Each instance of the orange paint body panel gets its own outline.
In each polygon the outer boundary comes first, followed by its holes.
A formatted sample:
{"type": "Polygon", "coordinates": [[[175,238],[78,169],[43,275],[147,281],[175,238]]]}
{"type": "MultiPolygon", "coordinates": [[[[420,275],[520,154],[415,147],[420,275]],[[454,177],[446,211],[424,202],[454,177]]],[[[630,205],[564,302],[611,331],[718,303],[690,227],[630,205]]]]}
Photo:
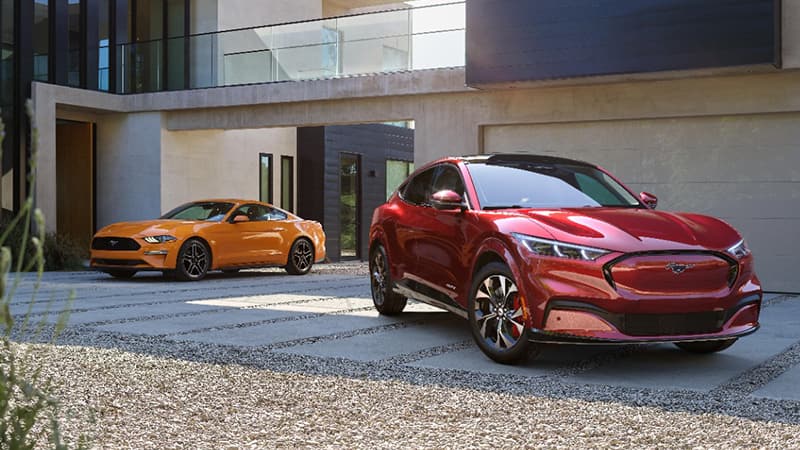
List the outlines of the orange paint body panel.
{"type": "Polygon", "coordinates": [[[324,230],[318,222],[307,220],[262,202],[234,199],[201,201],[193,203],[216,202],[231,206],[228,210],[211,220],[160,219],[145,221],[115,223],[100,230],[94,237],[91,250],[91,267],[100,270],[154,270],[167,271],[176,269],[178,255],[183,244],[190,239],[202,240],[211,252],[210,270],[279,266],[287,265],[292,246],[299,238],[306,238],[311,242],[314,255],[314,262],[324,261],[326,255],[324,230]],[[260,217],[244,220],[232,220],[242,207],[259,206],[264,211],[274,212],[274,217],[260,217]],[[165,241],[153,243],[153,239],[165,241]]]}

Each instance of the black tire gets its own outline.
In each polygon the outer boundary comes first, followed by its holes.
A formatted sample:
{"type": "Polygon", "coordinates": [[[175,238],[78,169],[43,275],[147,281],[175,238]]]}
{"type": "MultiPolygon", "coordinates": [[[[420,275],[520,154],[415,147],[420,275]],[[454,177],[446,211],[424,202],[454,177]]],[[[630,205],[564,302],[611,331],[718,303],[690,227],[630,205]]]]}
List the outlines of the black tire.
{"type": "Polygon", "coordinates": [[[369,264],[371,293],[374,305],[376,309],[380,314],[390,316],[400,314],[407,304],[407,299],[403,296],[394,292],[388,256],[382,245],[377,245],[371,253],[369,264]]]}
{"type": "Polygon", "coordinates": [[[129,279],[133,277],[137,272],[136,270],[118,269],[112,270],[106,270],[105,272],[115,278],[122,279],[129,279]]]}
{"type": "Polygon", "coordinates": [[[306,275],[311,269],[314,262],[314,251],[312,243],[307,238],[298,238],[293,244],[290,250],[285,270],[292,275],[306,275]]]}
{"type": "Polygon", "coordinates": [[[677,342],[675,344],[677,347],[685,351],[698,354],[708,354],[722,351],[733,345],[738,339],[736,338],[731,338],[731,339],[707,341],[677,342]]]}
{"type": "Polygon", "coordinates": [[[203,279],[206,275],[211,265],[211,253],[207,246],[199,239],[189,239],[184,243],[179,252],[176,264],[175,276],[178,280],[185,281],[197,281],[203,279]]]}
{"type": "Polygon", "coordinates": [[[481,268],[474,277],[470,292],[468,307],[468,319],[473,337],[481,350],[491,359],[502,364],[515,364],[526,359],[539,349],[529,341],[530,331],[522,319],[522,306],[519,297],[516,283],[510,270],[506,265],[498,262],[492,262],[481,268]]]}

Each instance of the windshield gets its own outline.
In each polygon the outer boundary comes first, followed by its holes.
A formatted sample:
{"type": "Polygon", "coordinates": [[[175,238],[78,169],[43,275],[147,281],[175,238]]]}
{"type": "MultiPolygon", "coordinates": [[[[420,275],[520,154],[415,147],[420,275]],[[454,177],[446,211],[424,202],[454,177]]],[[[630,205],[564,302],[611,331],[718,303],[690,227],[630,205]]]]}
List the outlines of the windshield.
{"type": "Polygon", "coordinates": [[[221,202],[196,202],[182,205],[165,214],[161,219],[167,219],[193,221],[199,221],[220,222],[234,205],[233,203],[221,202]]]}
{"type": "Polygon", "coordinates": [[[527,162],[511,162],[501,164],[471,163],[468,167],[483,209],[600,207],[641,207],[641,203],[628,191],[607,174],[591,166],[527,162]]]}

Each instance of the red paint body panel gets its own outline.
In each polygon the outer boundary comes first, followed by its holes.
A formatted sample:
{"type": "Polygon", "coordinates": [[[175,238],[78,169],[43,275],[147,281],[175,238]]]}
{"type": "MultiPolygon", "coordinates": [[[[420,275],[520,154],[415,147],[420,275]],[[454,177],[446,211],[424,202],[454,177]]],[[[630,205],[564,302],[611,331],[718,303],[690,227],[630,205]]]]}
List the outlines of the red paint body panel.
{"type": "Polygon", "coordinates": [[[468,209],[442,211],[408,203],[397,193],[374,212],[370,235],[372,246],[379,242],[386,248],[393,280],[412,280],[447,297],[456,306],[466,310],[474,273],[486,259],[502,260],[512,271],[524,300],[526,326],[538,332],[550,332],[579,339],[621,342],[663,341],[691,339],[717,339],[741,334],[757,329],[762,291],[749,254],[738,259],[727,251],[742,239],[737,231],[720,219],[696,214],[656,211],[648,208],[600,207],[582,208],[482,210],[468,167],[471,161],[460,158],[446,158],[419,168],[411,177],[437,165],[446,164],[457,166],[464,182],[468,209]],[[535,254],[519,243],[512,232],[544,239],[608,250],[607,254],[594,261],[578,260],[535,254]],[[701,333],[673,333],[643,334],[651,324],[654,330],[705,330],[701,333]]]}

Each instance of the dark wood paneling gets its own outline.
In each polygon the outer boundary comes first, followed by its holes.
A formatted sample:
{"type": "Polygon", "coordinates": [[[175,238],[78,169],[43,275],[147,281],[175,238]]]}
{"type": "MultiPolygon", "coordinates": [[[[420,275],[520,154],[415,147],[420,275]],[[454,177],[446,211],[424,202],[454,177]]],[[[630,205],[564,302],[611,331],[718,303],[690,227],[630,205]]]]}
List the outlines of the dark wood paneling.
{"type": "Polygon", "coordinates": [[[297,164],[298,172],[297,195],[297,214],[306,219],[315,220],[325,225],[323,210],[323,189],[325,156],[324,147],[324,127],[306,127],[297,129],[297,164]]]}
{"type": "Polygon", "coordinates": [[[57,212],[56,223],[59,233],[69,236],[87,248],[94,232],[94,184],[93,151],[94,139],[92,123],[76,123],[72,124],[56,124],[56,160],[57,212]]]}
{"type": "Polygon", "coordinates": [[[476,86],[488,84],[575,77],[764,64],[779,64],[779,28],[780,0],[467,0],[466,65],[467,84],[476,86]]]}

